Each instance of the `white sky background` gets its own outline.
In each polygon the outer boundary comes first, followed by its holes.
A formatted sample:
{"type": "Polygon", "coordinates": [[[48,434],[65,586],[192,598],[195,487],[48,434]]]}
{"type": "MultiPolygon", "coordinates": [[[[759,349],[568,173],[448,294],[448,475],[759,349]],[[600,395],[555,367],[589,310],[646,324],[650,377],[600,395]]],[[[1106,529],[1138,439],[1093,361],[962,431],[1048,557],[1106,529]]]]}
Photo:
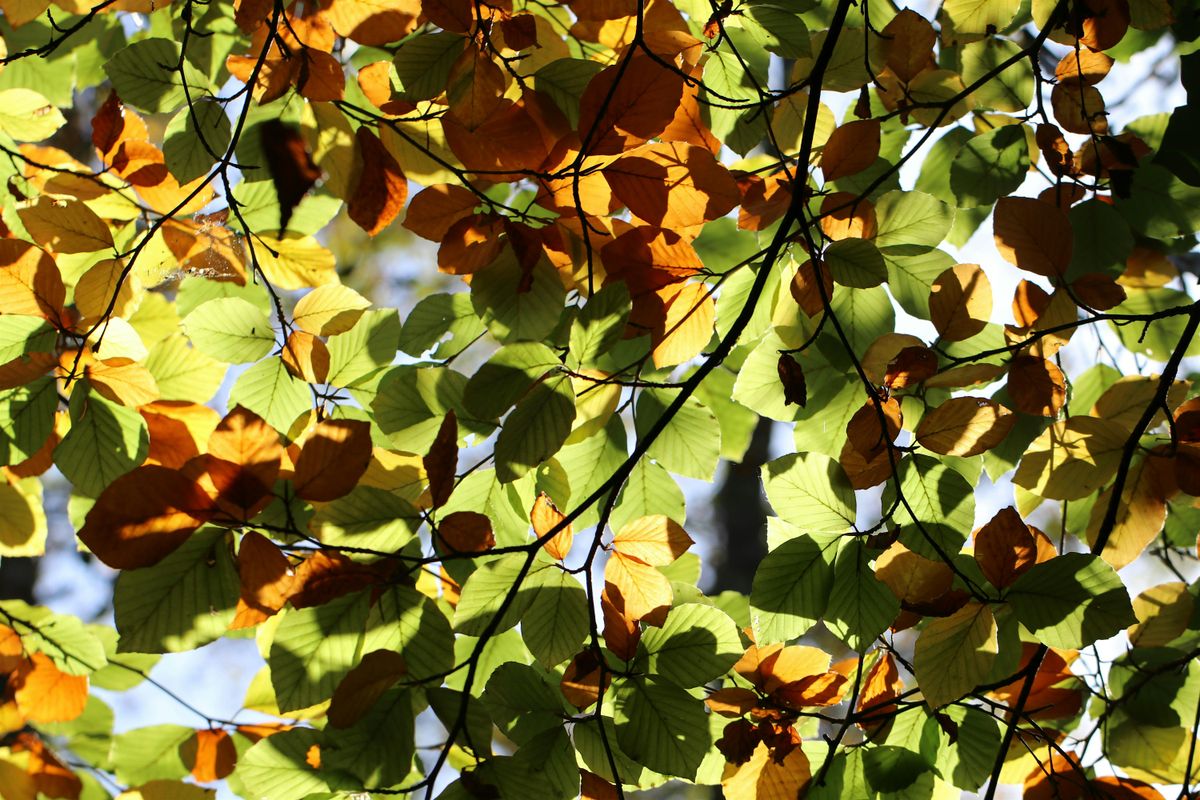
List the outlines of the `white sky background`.
{"type": "MultiPolygon", "coordinates": [[[[55,470],[45,477],[47,510],[51,531],[51,545],[42,563],[37,591],[41,602],[58,611],[79,615],[85,620],[101,619],[111,624],[111,571],[99,564],[85,565],[74,552],[74,537],[66,518],[67,485],[55,470]]],[[[247,684],[263,663],[251,639],[223,639],[198,650],[164,657],[153,673],[153,678],[215,718],[232,718],[241,707],[247,684]]],[[[1118,131],[1139,115],[1169,110],[1185,100],[1177,75],[1171,84],[1156,82],[1143,89],[1137,85],[1161,60],[1172,58],[1169,43],[1135,56],[1129,64],[1118,64],[1100,88],[1109,100],[1127,98],[1110,110],[1110,121],[1118,131]]],[[[117,732],[152,724],[171,723],[204,727],[206,723],[153,686],[145,683],[133,690],[121,693],[94,691],[114,708],[117,732]]],[[[944,247],[960,261],[982,264],[995,289],[995,321],[1002,322],[1010,314],[1007,302],[1022,274],[1001,260],[991,240],[991,223],[988,219],[962,249],[944,247]]],[[[688,500],[689,530],[699,540],[696,549],[706,563],[711,556],[711,502],[714,485],[682,479],[688,500]]],[[[999,508],[1012,503],[1011,486],[990,487],[985,474],[976,497],[976,526],[986,522],[999,508]]],[[[1137,566],[1121,572],[1133,595],[1147,587],[1174,578],[1158,567],[1137,566]]],[[[430,269],[432,245],[415,247],[391,262],[401,264],[400,271],[416,273],[430,269]]],[[[909,317],[898,309],[898,331],[932,338],[932,324],[909,317]]],[[[772,455],[779,456],[794,449],[789,425],[776,425],[772,455]]],[[[922,161],[918,155],[900,172],[903,186],[911,189],[922,161]]],[[[850,95],[832,95],[825,98],[839,120],[853,99],[850,95]]],[[[1019,193],[1034,196],[1045,184],[1034,172],[1019,193]]],[[[931,19],[939,3],[926,1],[906,4],[931,19]]],[[[1105,326],[1087,326],[1078,337],[1112,335],[1105,326]]],[[[1085,365],[1072,362],[1072,351],[1085,352],[1083,347],[1065,349],[1069,375],[1085,365]]],[[[399,303],[403,318],[418,298],[406,297],[399,303]]],[[[1107,650],[1120,653],[1124,646],[1120,636],[1107,650]]],[[[1137,367],[1131,356],[1121,370],[1131,374],[1137,367]]],[[[244,712],[237,721],[253,722],[260,716],[244,712]]],[[[1197,571],[1195,562],[1183,566],[1193,580],[1197,571]]],[[[1195,279],[1188,274],[1186,288],[1195,296],[1195,279]]],[[[418,732],[418,744],[430,742],[418,732]]],[[[234,797],[222,788],[218,797],[234,797]]]]}

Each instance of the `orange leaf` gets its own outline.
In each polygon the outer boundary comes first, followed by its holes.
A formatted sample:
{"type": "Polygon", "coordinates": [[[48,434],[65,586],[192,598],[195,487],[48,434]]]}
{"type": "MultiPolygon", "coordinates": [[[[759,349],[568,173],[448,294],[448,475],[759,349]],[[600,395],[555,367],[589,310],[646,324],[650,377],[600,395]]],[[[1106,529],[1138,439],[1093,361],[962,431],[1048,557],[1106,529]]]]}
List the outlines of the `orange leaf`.
{"type": "Polygon", "coordinates": [[[428,478],[431,501],[431,507],[437,509],[446,503],[454,489],[458,456],[457,431],[457,419],[454,411],[450,410],[446,414],[427,455],[423,458],[422,463],[428,478]]]}
{"type": "Polygon", "coordinates": [[[977,264],[959,264],[940,274],[931,287],[929,302],[931,319],[943,339],[954,341],[967,339],[981,332],[986,326],[991,314],[993,302],[991,283],[977,264]]]}
{"type": "Polygon", "coordinates": [[[423,238],[436,242],[440,242],[455,222],[471,214],[480,201],[474,193],[464,187],[446,184],[438,184],[423,189],[415,195],[409,205],[402,225],[423,238]]]}
{"type": "Polygon", "coordinates": [[[450,514],[439,523],[437,529],[438,536],[451,553],[478,553],[487,551],[495,545],[495,540],[490,519],[486,515],[469,511],[459,511],[450,514]]]}
{"type": "Polygon", "coordinates": [[[586,770],[581,770],[581,779],[580,800],[616,800],[619,796],[613,784],[597,775],[586,770]]]}
{"type": "Polygon", "coordinates": [[[823,286],[817,284],[817,271],[812,260],[807,260],[799,266],[789,288],[793,298],[807,316],[811,318],[818,316],[823,310],[827,299],[832,298],[834,286],[831,274],[825,266],[818,261],[820,276],[823,286]]]}
{"type": "Polygon", "coordinates": [[[337,33],[362,45],[377,46],[399,41],[414,29],[421,12],[421,3],[416,0],[335,0],[324,13],[337,33]]]}
{"type": "Polygon", "coordinates": [[[407,673],[407,667],[404,659],[399,653],[388,650],[375,650],[365,655],[362,659],[340,682],[334,692],[328,713],[329,724],[335,728],[347,728],[362,718],[388,689],[407,673]]]}
{"type": "Polygon", "coordinates": [[[65,301],[65,290],[59,270],[51,256],[34,244],[16,239],[0,239],[0,308],[7,314],[16,314],[42,316],[56,325],[62,324],[63,305],[65,301]]]}
{"type": "MultiPolygon", "coordinates": [[[[586,650],[577,654],[568,664],[564,671],[560,684],[560,690],[567,701],[580,710],[584,709],[598,700],[600,685],[600,661],[592,650],[586,650]]],[[[605,688],[610,683],[609,675],[605,673],[605,688]]]]}
{"type": "Polygon", "coordinates": [[[108,486],[88,513],[77,536],[105,564],[115,569],[135,569],[156,564],[180,546],[208,518],[211,500],[197,483],[177,471],[159,466],[143,466],[121,476],[108,486]]]}
{"type": "Polygon", "coordinates": [[[848,122],[839,127],[832,133],[822,149],[821,158],[821,166],[826,182],[861,172],[874,164],[878,156],[880,148],[880,124],[878,120],[871,119],[848,122]]]}
{"type": "Polygon", "coordinates": [[[913,552],[900,543],[896,541],[876,560],[875,574],[904,605],[912,606],[931,603],[951,589],[954,577],[950,567],[941,562],[927,559],[913,552]]]}
{"type": "Polygon", "coordinates": [[[903,419],[900,404],[895,398],[888,398],[877,403],[873,400],[869,400],[852,415],[846,430],[848,444],[865,459],[870,460],[887,451],[898,435],[903,423],[903,419]]]}
{"type": "Polygon", "coordinates": [[[1024,800],[1073,800],[1087,796],[1088,776],[1075,754],[1063,754],[1056,750],[1048,760],[1040,763],[1029,773],[1024,782],[1024,800]]]}
{"type": "Polygon", "coordinates": [[[625,610],[622,597],[610,595],[606,588],[601,594],[601,610],[604,624],[603,633],[605,644],[612,653],[622,660],[629,661],[635,657],[640,639],[641,630],[636,620],[629,616],[625,610]]]}
{"type": "Polygon", "coordinates": [[[829,671],[819,675],[809,676],[784,685],[773,692],[772,696],[785,705],[797,709],[808,707],[834,705],[842,701],[848,686],[847,676],[835,671],[829,671]]]}
{"type": "Polygon", "coordinates": [[[909,346],[903,348],[888,364],[884,384],[894,390],[920,384],[937,373],[938,359],[935,352],[925,346],[909,346]]]}
{"type": "Polygon", "coordinates": [[[13,751],[28,753],[27,773],[32,779],[37,792],[49,798],[78,798],[82,790],[82,783],[79,777],[54,754],[37,735],[30,732],[22,732],[17,735],[13,751]]]}
{"type": "Polygon", "coordinates": [[[233,772],[237,759],[237,752],[232,738],[228,732],[222,729],[199,729],[180,746],[180,754],[185,765],[189,767],[192,776],[198,783],[208,783],[223,779],[233,772]]]}
{"type": "Polygon", "coordinates": [[[179,470],[187,461],[196,456],[219,422],[217,412],[207,406],[183,401],[157,401],[138,408],[139,412],[146,421],[150,438],[150,447],[146,464],[157,464],[179,470]]]}
{"type": "Polygon", "coordinates": [[[621,555],[635,558],[646,565],[664,566],[673,562],[690,548],[694,542],[679,524],[665,515],[653,515],[639,518],[628,523],[614,536],[612,547],[621,555]]]}
{"type": "Polygon", "coordinates": [[[673,596],[669,579],[658,569],[640,560],[617,551],[611,554],[605,569],[606,591],[613,600],[614,604],[623,609],[625,616],[637,621],[653,614],[664,614],[671,604],[673,596]]]}
{"type": "Polygon", "coordinates": [[[896,15],[884,28],[882,35],[886,66],[902,81],[907,83],[926,69],[935,67],[933,48],[937,38],[937,34],[929,21],[917,13],[906,8],[896,15]]]}
{"type": "MultiPolygon", "coordinates": [[[[540,492],[530,513],[531,524],[536,535],[539,539],[560,524],[565,518],[548,495],[544,492],[540,492]]],[[[547,553],[556,560],[563,560],[570,551],[573,540],[573,529],[571,524],[567,524],[542,545],[547,553]]]]}
{"type": "Polygon", "coordinates": [[[355,132],[357,148],[362,160],[361,171],[348,200],[347,209],[350,218],[371,236],[375,236],[394,220],[403,208],[407,195],[407,181],[399,165],[375,134],[364,125],[355,132]]]}
{"type": "Polygon", "coordinates": [[[993,226],[995,244],[1002,257],[1011,264],[1043,276],[1054,277],[1064,274],[1071,261],[1073,246],[1073,235],[1070,221],[1064,211],[1039,200],[1017,197],[1004,197],[999,200],[995,208],[993,226]]]}
{"type": "Polygon", "coordinates": [[[712,337],[716,314],[716,306],[707,285],[699,283],[669,285],[657,291],[657,296],[663,300],[663,311],[661,321],[656,322],[651,332],[653,345],[652,355],[655,366],[659,368],[680,364],[693,358],[701,353],[712,337]]]}
{"type": "Polygon", "coordinates": [[[330,361],[329,351],[324,341],[313,334],[302,330],[293,330],[289,336],[280,356],[289,373],[304,382],[312,384],[324,384],[327,378],[330,361]]]}
{"type": "Polygon", "coordinates": [[[678,142],[666,142],[646,145],[623,155],[602,171],[617,198],[636,216],[654,225],[671,229],[689,228],[723,216],[741,202],[741,195],[736,183],[726,168],[705,148],[678,142]]]}
{"type": "Polygon", "coordinates": [[[984,575],[993,586],[1003,589],[1010,585],[1037,562],[1037,548],[1032,531],[1011,506],[1002,509],[975,534],[974,557],[984,575]]]}
{"type": "Polygon", "coordinates": [[[0,625],[0,673],[6,674],[16,669],[24,659],[24,648],[19,634],[9,627],[0,625]]]}
{"type": "Polygon", "coordinates": [[[872,666],[865,677],[856,712],[861,715],[859,724],[865,726],[882,722],[895,707],[893,701],[898,698],[903,690],[903,682],[900,678],[894,657],[890,653],[882,652],[880,657],[872,666]]]}
{"type": "Polygon", "coordinates": [[[504,221],[492,214],[472,214],[453,223],[442,238],[437,257],[438,270],[449,274],[460,275],[472,274],[491,264],[499,254],[505,243],[501,236],[505,231],[504,221]]]}
{"type": "Polygon", "coordinates": [[[613,154],[625,152],[661,134],[671,122],[683,96],[684,78],[647,56],[634,55],[625,63],[607,67],[592,78],[580,99],[580,117],[578,129],[586,151],[591,154],[613,154]]]}
{"type": "Polygon", "coordinates": [[[751,690],[739,687],[728,687],[716,690],[709,694],[705,701],[710,710],[725,717],[734,718],[740,717],[756,707],[759,701],[758,695],[751,690]]]}
{"type": "Polygon", "coordinates": [[[369,423],[359,420],[326,420],[318,423],[304,441],[299,457],[296,461],[293,479],[297,496],[315,502],[327,502],[346,495],[353,489],[370,462],[372,451],[369,423]]]}
{"type": "Polygon", "coordinates": [[[1069,50],[1058,63],[1055,69],[1055,77],[1060,83],[1070,81],[1077,80],[1090,85],[1100,82],[1107,75],[1114,63],[1114,59],[1103,52],[1097,52],[1082,48],[1069,50]]]}
{"type": "Polygon", "coordinates": [[[38,723],[64,722],[72,720],[84,712],[88,696],[88,679],[86,675],[78,676],[69,675],[60,671],[49,657],[40,652],[35,652],[17,668],[10,678],[14,698],[19,710],[28,720],[38,723]]]}
{"type": "Polygon", "coordinates": [[[231,627],[237,629],[253,626],[278,612],[284,605],[296,584],[290,561],[276,545],[256,531],[250,531],[243,536],[238,551],[238,569],[240,585],[240,595],[237,613],[231,627]]]}
{"type": "Polygon", "coordinates": [[[255,413],[238,405],[219,423],[208,440],[208,459],[205,465],[215,487],[219,492],[218,504],[227,512],[238,516],[238,512],[253,508],[271,491],[280,471],[283,452],[278,433],[255,413]]]}
{"type": "Polygon", "coordinates": [[[946,401],[923,416],[915,432],[915,436],[920,445],[940,454],[967,457],[978,455],[996,446],[1008,435],[1016,421],[1016,416],[1006,408],[993,400],[979,397],[957,397],[946,401]]]}
{"type": "Polygon", "coordinates": [[[809,761],[801,747],[792,747],[785,755],[773,754],[765,743],[759,742],[747,761],[739,766],[727,765],[721,785],[725,800],[792,800],[803,795],[811,776],[809,761]]]}
{"type": "Polygon", "coordinates": [[[832,240],[836,241],[851,238],[859,238],[868,239],[874,237],[877,231],[877,217],[874,206],[869,200],[863,199],[850,192],[835,192],[826,196],[822,201],[819,220],[822,231],[832,240]]]}
{"type": "Polygon", "coordinates": [[[85,367],[85,374],[98,393],[117,403],[132,407],[138,407],[157,400],[159,396],[159,389],[153,376],[145,366],[126,357],[118,357],[109,359],[92,361],[85,367]]]}

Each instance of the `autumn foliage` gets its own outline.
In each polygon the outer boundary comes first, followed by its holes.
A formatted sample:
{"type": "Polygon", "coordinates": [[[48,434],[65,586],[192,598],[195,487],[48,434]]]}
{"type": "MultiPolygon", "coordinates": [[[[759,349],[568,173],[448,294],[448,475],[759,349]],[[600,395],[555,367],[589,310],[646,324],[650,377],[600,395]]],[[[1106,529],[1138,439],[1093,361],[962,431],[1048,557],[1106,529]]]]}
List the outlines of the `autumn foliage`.
{"type": "Polygon", "coordinates": [[[607,800],[674,781],[717,787],[730,799],[994,796],[1008,785],[1033,798],[1192,796],[1200,782],[1200,609],[1196,606],[1200,520],[1200,314],[1193,249],[1200,226],[1200,17],[1186,0],[952,0],[908,6],[884,0],[326,0],[0,1],[0,558],[42,556],[51,526],[72,528],[82,553],[114,574],[111,627],[16,600],[0,601],[0,798],[192,800],[224,788],[253,800],[398,796],[607,800]],[[749,592],[703,591],[708,548],[697,486],[738,465],[763,419],[794,442],[761,467],[767,546],[749,592]],[[225,638],[253,637],[263,662],[234,718],[207,717],[205,697],[178,697],[150,675],[160,658],[225,638]],[[129,730],[107,701],[148,679],[191,717],[129,730]],[[67,520],[47,519],[45,493],[68,493],[67,520]]]}

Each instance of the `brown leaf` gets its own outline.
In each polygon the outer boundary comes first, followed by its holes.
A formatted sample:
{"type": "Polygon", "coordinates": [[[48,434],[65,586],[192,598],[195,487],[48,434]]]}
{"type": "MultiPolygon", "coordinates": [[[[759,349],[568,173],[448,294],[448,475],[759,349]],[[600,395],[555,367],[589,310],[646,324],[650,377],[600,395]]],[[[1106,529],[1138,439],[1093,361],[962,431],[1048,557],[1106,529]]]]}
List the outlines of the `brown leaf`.
{"type": "Polygon", "coordinates": [[[454,490],[458,456],[458,434],[457,419],[454,411],[449,409],[428,452],[423,458],[422,463],[428,478],[431,501],[431,508],[436,509],[444,505],[454,490]]]}
{"type": "Polygon", "coordinates": [[[281,233],[286,230],[294,210],[322,174],[313,161],[300,132],[295,126],[289,125],[276,118],[269,118],[261,124],[261,138],[263,151],[280,206],[280,220],[279,229],[281,233]]]}
{"type": "Polygon", "coordinates": [[[474,214],[462,218],[451,225],[443,237],[438,251],[437,262],[440,271],[455,275],[471,275],[494,262],[505,244],[505,239],[501,235],[504,231],[504,221],[492,214],[474,214]]]}
{"type": "Polygon", "coordinates": [[[635,55],[625,63],[607,67],[592,78],[580,99],[580,116],[578,129],[586,150],[589,154],[615,154],[625,152],[661,134],[671,122],[683,94],[684,82],[681,76],[647,56],[635,55]]]}
{"type": "Polygon", "coordinates": [[[802,367],[790,353],[780,353],[777,364],[777,369],[780,382],[782,386],[786,405],[795,404],[802,408],[807,405],[807,389],[805,377],[802,367]]]}
{"type": "Polygon", "coordinates": [[[847,425],[847,440],[851,447],[868,461],[885,452],[890,444],[895,441],[903,424],[902,414],[899,402],[892,397],[877,403],[874,399],[869,400],[854,413],[847,425]]]}
{"type": "Polygon", "coordinates": [[[607,648],[615,655],[625,661],[632,660],[636,655],[641,633],[637,620],[629,616],[625,610],[622,597],[618,594],[610,594],[606,586],[601,595],[601,609],[603,621],[603,637],[607,648]]]}
{"type": "Polygon", "coordinates": [[[697,226],[718,218],[732,210],[741,200],[740,190],[728,170],[705,148],[679,142],[665,142],[645,145],[622,155],[602,171],[615,196],[637,217],[659,227],[675,230],[697,226]]]}
{"type": "Polygon", "coordinates": [[[1090,85],[1100,82],[1109,72],[1114,62],[1113,58],[1102,52],[1098,52],[1082,48],[1069,50],[1058,63],[1055,69],[1055,77],[1060,83],[1072,81],[1078,81],[1090,85]]]}
{"type": "Polygon", "coordinates": [[[941,338],[951,341],[965,340],[981,332],[986,327],[992,311],[993,301],[991,284],[983,270],[976,264],[959,264],[941,273],[931,287],[929,306],[931,318],[941,338]]]}
{"type": "Polygon", "coordinates": [[[402,678],[407,672],[406,662],[399,653],[388,650],[375,650],[363,656],[362,660],[342,678],[333,694],[328,713],[329,724],[335,728],[348,728],[364,716],[386,691],[402,678]]]}
{"type": "Polygon", "coordinates": [[[293,481],[297,496],[309,501],[326,502],[342,497],[354,488],[371,460],[372,448],[369,423],[359,420],[327,420],[320,421],[305,439],[295,466],[293,481]]]}
{"type": "Polygon", "coordinates": [[[581,770],[581,779],[580,800],[616,800],[619,796],[614,785],[600,776],[586,770],[581,770]]]}
{"type": "Polygon", "coordinates": [[[1037,562],[1037,548],[1034,536],[1031,530],[1011,506],[1002,509],[975,534],[974,549],[974,558],[987,580],[995,587],[1001,589],[1007,588],[1022,574],[1037,562]]]}
{"type": "Polygon", "coordinates": [[[108,486],[88,513],[78,536],[97,558],[114,569],[135,569],[156,564],[184,543],[210,515],[211,500],[197,483],[175,470],[159,466],[142,466],[119,477],[108,486]]]}
{"type": "Polygon", "coordinates": [[[823,263],[806,260],[798,269],[790,285],[790,290],[793,298],[808,317],[813,318],[818,316],[824,309],[825,300],[833,297],[834,286],[831,274],[823,263]],[[813,263],[819,264],[820,277],[825,286],[819,287],[816,282],[817,276],[813,263]]]}
{"type": "Polygon", "coordinates": [[[935,352],[925,346],[910,346],[902,349],[888,365],[883,384],[894,390],[900,389],[919,384],[936,374],[938,369],[938,359],[935,352]]]}
{"type": "Polygon", "coordinates": [[[996,247],[1004,259],[1015,266],[1048,277],[1056,277],[1064,273],[1070,264],[1073,250],[1073,230],[1065,211],[1038,200],[1018,197],[1004,197],[999,200],[995,208],[993,225],[996,247]]]}
{"type": "Polygon", "coordinates": [[[1127,296],[1124,288],[1108,275],[1100,273],[1088,273],[1076,279],[1071,285],[1072,290],[1082,304],[1092,309],[1103,311],[1113,308],[1123,302],[1127,296]]]}
{"type": "MultiPolygon", "coordinates": [[[[598,700],[600,687],[600,661],[590,649],[577,654],[568,664],[564,671],[560,684],[560,689],[565,699],[579,710],[583,710],[598,700]]],[[[610,682],[609,675],[605,674],[605,688],[610,682]]]]}
{"type": "Polygon", "coordinates": [[[1011,402],[1016,410],[1033,416],[1056,417],[1066,400],[1066,382],[1062,371],[1052,362],[1036,356],[1023,355],[1015,357],[1010,365],[1007,386],[1011,402]]]}
{"type": "Polygon", "coordinates": [[[447,515],[437,526],[438,539],[446,545],[451,553],[481,553],[490,549],[496,544],[490,519],[486,515],[469,511],[459,511],[447,515]]]}
{"type": "Polygon", "coordinates": [[[253,626],[278,612],[286,602],[296,584],[290,561],[276,545],[255,530],[244,535],[239,546],[237,561],[240,587],[240,595],[236,616],[230,628],[239,629],[253,626]]]}
{"type": "Polygon", "coordinates": [[[347,210],[349,217],[371,236],[375,236],[394,220],[403,208],[407,195],[407,181],[399,165],[375,134],[364,125],[356,131],[356,145],[362,160],[362,167],[347,204],[347,210]]]}
{"type": "Polygon", "coordinates": [[[907,83],[923,71],[935,66],[933,50],[937,35],[930,22],[914,11],[906,9],[896,15],[883,29],[882,35],[886,65],[902,82],[907,83]]]}
{"type": "MultiPolygon", "coordinates": [[[[546,492],[540,492],[530,512],[530,519],[535,535],[539,540],[552,530],[561,525],[565,517],[546,492]]],[[[571,524],[567,524],[542,545],[553,559],[563,560],[570,551],[573,540],[573,529],[571,524]]]]}
{"type": "Polygon", "coordinates": [[[436,242],[440,242],[455,222],[473,213],[474,208],[482,202],[473,192],[461,186],[445,184],[438,184],[423,189],[415,195],[409,205],[402,225],[423,238],[436,242]]]}
{"type": "Polygon", "coordinates": [[[292,592],[288,599],[292,606],[297,609],[321,605],[339,597],[383,582],[387,579],[389,566],[383,563],[367,564],[356,562],[340,553],[318,550],[296,566],[292,592]]]}
{"type": "Polygon", "coordinates": [[[735,718],[740,717],[752,710],[759,703],[759,698],[756,693],[748,689],[740,687],[727,687],[711,692],[704,701],[711,711],[726,717],[735,718]]]}

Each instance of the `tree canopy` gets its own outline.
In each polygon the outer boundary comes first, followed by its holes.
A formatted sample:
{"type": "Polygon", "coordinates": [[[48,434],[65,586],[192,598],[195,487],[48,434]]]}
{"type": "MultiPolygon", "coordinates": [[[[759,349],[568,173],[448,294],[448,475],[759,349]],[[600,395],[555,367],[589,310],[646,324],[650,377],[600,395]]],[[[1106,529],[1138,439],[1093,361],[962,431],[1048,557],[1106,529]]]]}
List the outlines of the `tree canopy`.
{"type": "Polygon", "coordinates": [[[899,8],[889,0],[102,0],[0,0],[0,558],[38,557],[68,521],[81,551],[114,570],[111,625],[20,600],[0,601],[0,798],[199,800],[223,787],[249,800],[399,796],[608,800],[665,784],[715,786],[729,799],[948,797],[1018,785],[1029,798],[1185,798],[1200,782],[1200,568],[1200,395],[1196,234],[1200,227],[1200,17],[1188,0],[947,0],[899,8]],[[704,591],[703,571],[723,555],[702,547],[704,483],[739,464],[763,419],[789,444],[760,470],[769,519],[751,592],[704,591]],[[224,720],[150,676],[161,658],[239,636],[254,639],[263,662],[237,715],[224,720]],[[131,726],[111,710],[113,695],[148,681],[179,709],[177,723],[131,726]],[[42,504],[51,492],[70,493],[63,522],[42,504]]]}

